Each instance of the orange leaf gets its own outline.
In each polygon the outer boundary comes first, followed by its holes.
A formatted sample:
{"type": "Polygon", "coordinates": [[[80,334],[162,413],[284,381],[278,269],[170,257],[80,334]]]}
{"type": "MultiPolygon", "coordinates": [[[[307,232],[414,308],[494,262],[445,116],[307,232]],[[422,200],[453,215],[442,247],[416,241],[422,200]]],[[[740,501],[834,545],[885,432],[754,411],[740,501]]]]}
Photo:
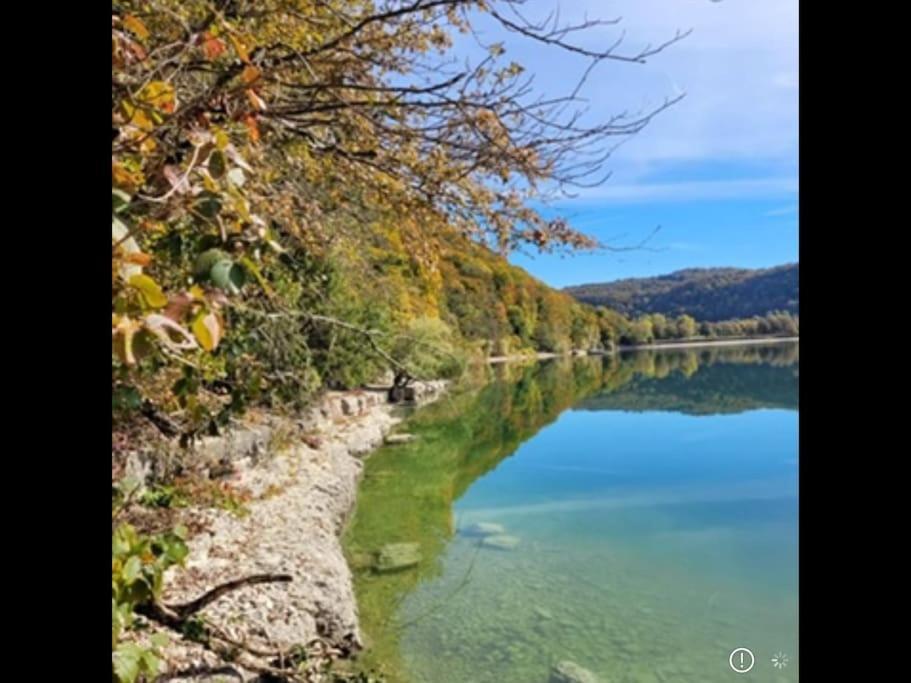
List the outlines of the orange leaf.
{"type": "Polygon", "coordinates": [[[123,189],[130,193],[136,192],[143,182],[143,177],[141,171],[133,172],[129,170],[121,163],[115,162],[112,165],[112,183],[119,188],[123,189]]]}
{"type": "Polygon", "coordinates": [[[123,19],[123,24],[125,28],[142,40],[146,40],[149,36],[149,31],[141,20],[132,15],[126,15],[123,19]]]}
{"type": "Polygon", "coordinates": [[[140,252],[133,252],[135,253],[130,253],[125,256],[125,261],[136,264],[144,267],[149,265],[152,259],[152,256],[146,253],[140,252]]]}
{"type": "Polygon", "coordinates": [[[130,52],[140,61],[146,60],[147,55],[145,49],[138,43],[133,41],[126,41],[126,45],[130,52]]]}
{"type": "Polygon", "coordinates": [[[208,33],[203,36],[202,49],[207,59],[213,61],[226,51],[226,46],[222,40],[208,33]]]}
{"type": "Polygon", "coordinates": [[[253,107],[258,110],[263,111],[267,109],[265,102],[259,97],[253,89],[247,89],[246,92],[248,99],[253,107]]]}
{"type": "Polygon", "coordinates": [[[245,84],[250,84],[256,81],[261,75],[261,70],[255,66],[249,65],[243,69],[241,77],[245,84]]]}
{"type": "Polygon", "coordinates": [[[248,134],[252,142],[257,143],[260,139],[260,134],[257,122],[255,116],[249,115],[244,118],[244,122],[247,128],[248,134]]]}

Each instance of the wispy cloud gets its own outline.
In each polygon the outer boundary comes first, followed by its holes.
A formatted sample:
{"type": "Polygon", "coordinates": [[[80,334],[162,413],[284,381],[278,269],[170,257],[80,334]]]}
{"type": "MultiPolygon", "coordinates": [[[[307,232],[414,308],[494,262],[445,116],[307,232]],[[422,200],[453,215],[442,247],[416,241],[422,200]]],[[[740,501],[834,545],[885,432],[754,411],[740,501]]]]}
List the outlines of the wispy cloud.
{"type": "MultiPolygon", "coordinates": [[[[694,29],[690,36],[640,65],[612,62],[602,63],[592,74],[583,95],[587,99],[584,120],[590,124],[624,111],[630,114],[647,111],[683,90],[687,97],[654,119],[642,132],[616,151],[609,163],[615,183],[628,184],[642,182],[666,170],[668,165],[715,163],[756,164],[772,174],[796,174],[798,86],[798,0],[779,0],[712,2],[706,0],[582,0],[534,0],[523,12],[540,21],[559,3],[562,19],[571,24],[587,17],[622,17],[621,25],[601,27],[576,37],[594,48],[613,43],[623,33],[621,52],[632,53],[648,44],[658,45],[680,30],[694,29]]],[[[534,74],[537,87],[552,97],[574,86],[573,76],[585,69],[587,61],[571,54],[548,50],[488,26],[487,39],[504,39],[508,58],[518,60],[534,74]]]]}
{"type": "Polygon", "coordinates": [[[597,201],[604,203],[672,202],[735,199],[752,199],[782,197],[796,194],[798,190],[798,178],[786,176],[743,180],[712,180],[681,182],[622,184],[613,185],[609,183],[603,186],[583,191],[575,201],[597,201]]]}

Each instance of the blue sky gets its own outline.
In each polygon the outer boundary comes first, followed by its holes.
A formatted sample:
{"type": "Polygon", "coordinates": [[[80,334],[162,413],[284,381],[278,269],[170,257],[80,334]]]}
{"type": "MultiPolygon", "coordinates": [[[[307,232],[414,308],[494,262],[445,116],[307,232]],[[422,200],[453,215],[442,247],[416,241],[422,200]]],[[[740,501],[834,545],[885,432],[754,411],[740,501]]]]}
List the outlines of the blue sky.
{"type": "MultiPolygon", "coordinates": [[[[671,38],[679,28],[693,33],[643,65],[606,61],[591,75],[586,88],[590,121],[623,111],[647,109],[683,91],[687,96],[617,148],[606,167],[614,173],[606,184],[544,208],[544,214],[567,216],[576,227],[621,250],[568,256],[517,253],[510,259],[553,286],[662,274],[685,267],[704,266],[765,267],[798,260],[797,172],[798,108],[798,0],[528,0],[522,11],[531,18],[542,18],[558,4],[564,20],[623,17],[620,25],[594,28],[583,42],[592,48],[613,43],[625,29],[624,47],[628,53],[671,38]],[[629,249],[648,239],[643,249],[629,249]]],[[[573,55],[546,49],[485,22],[483,38],[489,42],[504,41],[507,59],[518,60],[533,74],[539,91],[554,95],[566,91],[585,64],[573,55]]]]}

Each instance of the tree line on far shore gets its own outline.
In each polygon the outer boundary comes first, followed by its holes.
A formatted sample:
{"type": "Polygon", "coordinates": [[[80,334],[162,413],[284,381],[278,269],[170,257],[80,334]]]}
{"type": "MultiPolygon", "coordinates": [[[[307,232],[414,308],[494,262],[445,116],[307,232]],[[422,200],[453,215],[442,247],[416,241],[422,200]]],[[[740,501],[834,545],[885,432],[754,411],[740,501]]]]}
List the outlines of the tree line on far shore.
{"type": "Polygon", "coordinates": [[[660,313],[643,315],[631,320],[610,309],[599,307],[597,311],[602,332],[602,344],[606,348],[616,345],[642,345],[661,341],[697,339],[747,338],[773,336],[799,336],[799,316],[786,311],[772,311],[762,316],[713,322],[699,321],[686,314],[671,318],[660,313]]]}

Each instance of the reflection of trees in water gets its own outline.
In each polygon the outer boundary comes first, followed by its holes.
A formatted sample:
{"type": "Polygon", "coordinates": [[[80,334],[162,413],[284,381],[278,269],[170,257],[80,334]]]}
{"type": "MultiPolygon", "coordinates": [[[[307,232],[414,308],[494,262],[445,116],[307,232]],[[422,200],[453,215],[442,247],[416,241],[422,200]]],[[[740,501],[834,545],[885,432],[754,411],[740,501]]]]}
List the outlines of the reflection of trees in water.
{"type": "Polygon", "coordinates": [[[395,626],[397,607],[418,582],[436,576],[442,567],[439,558],[455,531],[451,507],[469,486],[571,406],[587,409],[664,409],[694,412],[725,412],[769,405],[796,405],[797,345],[752,347],[647,351],[608,357],[563,358],[541,363],[504,365],[485,369],[481,384],[457,390],[444,400],[424,408],[409,420],[407,427],[419,439],[393,448],[368,460],[355,514],[345,538],[348,555],[357,570],[355,580],[362,625],[372,644],[364,664],[382,664],[396,681],[395,672],[400,665],[398,646],[399,631],[395,626]],[[375,575],[369,568],[370,554],[389,542],[419,542],[423,559],[418,566],[395,574],[375,575]]]}
{"type": "Polygon", "coordinates": [[[799,344],[784,344],[771,346],[687,349],[637,352],[606,360],[601,390],[576,406],[584,410],[664,410],[696,414],[730,413],[761,408],[778,408],[797,409],[798,389],[799,344]]]}
{"type": "Polygon", "coordinates": [[[441,402],[425,407],[408,421],[407,428],[419,438],[368,459],[355,514],[345,538],[346,551],[355,569],[355,581],[362,627],[372,644],[364,659],[365,666],[382,665],[395,682],[400,665],[396,613],[401,600],[421,581],[437,575],[441,568],[439,557],[455,531],[451,505],[473,483],[578,400],[598,389],[601,375],[601,359],[593,358],[561,359],[542,364],[509,365],[487,370],[484,386],[458,390],[441,402]],[[423,559],[416,567],[392,574],[375,575],[369,567],[371,554],[384,545],[399,542],[418,542],[423,559]]]}

